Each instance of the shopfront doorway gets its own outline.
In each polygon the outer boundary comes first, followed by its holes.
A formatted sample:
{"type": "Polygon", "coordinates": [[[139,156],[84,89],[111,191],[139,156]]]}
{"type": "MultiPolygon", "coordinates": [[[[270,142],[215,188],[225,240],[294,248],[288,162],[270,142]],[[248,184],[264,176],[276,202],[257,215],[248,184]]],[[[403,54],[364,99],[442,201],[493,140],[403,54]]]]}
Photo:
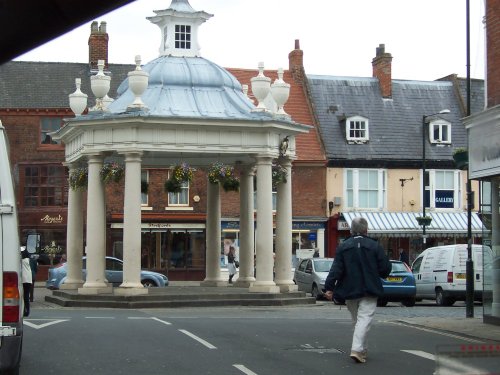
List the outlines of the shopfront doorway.
{"type": "Polygon", "coordinates": [[[153,270],[166,274],[170,280],[203,280],[205,276],[205,231],[200,229],[165,229],[163,230],[142,232],[141,251],[141,268],[153,270]]]}

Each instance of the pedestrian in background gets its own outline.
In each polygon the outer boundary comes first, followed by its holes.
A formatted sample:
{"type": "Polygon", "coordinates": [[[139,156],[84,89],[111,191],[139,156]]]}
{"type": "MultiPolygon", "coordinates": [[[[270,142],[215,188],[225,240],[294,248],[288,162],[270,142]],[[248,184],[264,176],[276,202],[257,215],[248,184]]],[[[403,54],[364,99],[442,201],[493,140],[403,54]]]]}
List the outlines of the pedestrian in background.
{"type": "Polygon", "coordinates": [[[391,270],[391,265],[381,245],[373,239],[367,237],[368,224],[365,218],[357,217],[352,220],[351,227],[351,236],[344,241],[337,249],[335,258],[325,283],[325,297],[330,301],[334,297],[345,301],[352,318],[354,329],[350,356],[356,363],[365,363],[367,356],[367,334],[369,330],[376,310],[378,297],[383,294],[383,288],[381,278],[386,278],[391,270]]]}
{"type": "Polygon", "coordinates": [[[399,260],[409,265],[409,259],[408,255],[403,248],[400,248],[399,251],[400,253],[399,260]]]}
{"type": "Polygon", "coordinates": [[[23,287],[24,303],[24,316],[28,318],[30,311],[30,294],[33,280],[32,277],[32,273],[30,265],[30,255],[27,250],[25,246],[21,246],[21,256],[22,268],[21,270],[23,287]]]}
{"type": "Polygon", "coordinates": [[[228,260],[229,284],[232,284],[232,280],[237,271],[235,261],[236,263],[236,254],[234,246],[230,246],[229,249],[228,256],[227,254],[228,260]]]}
{"type": "Polygon", "coordinates": [[[32,275],[32,281],[30,293],[30,302],[34,302],[34,289],[36,280],[36,276],[38,268],[38,255],[34,254],[30,256],[29,261],[30,266],[32,275]]]}

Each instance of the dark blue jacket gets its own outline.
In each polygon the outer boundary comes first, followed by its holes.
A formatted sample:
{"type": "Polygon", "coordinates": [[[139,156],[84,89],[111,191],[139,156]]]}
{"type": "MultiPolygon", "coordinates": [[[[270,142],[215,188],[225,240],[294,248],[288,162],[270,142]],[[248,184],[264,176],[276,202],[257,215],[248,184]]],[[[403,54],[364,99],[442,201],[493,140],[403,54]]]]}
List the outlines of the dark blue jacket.
{"type": "Polygon", "coordinates": [[[346,239],[337,249],[336,255],[325,284],[326,291],[333,291],[336,298],[348,300],[355,299],[367,296],[378,297],[383,294],[383,290],[381,278],[386,278],[389,274],[391,270],[391,265],[388,258],[380,244],[376,241],[366,236],[354,236],[346,239]]]}

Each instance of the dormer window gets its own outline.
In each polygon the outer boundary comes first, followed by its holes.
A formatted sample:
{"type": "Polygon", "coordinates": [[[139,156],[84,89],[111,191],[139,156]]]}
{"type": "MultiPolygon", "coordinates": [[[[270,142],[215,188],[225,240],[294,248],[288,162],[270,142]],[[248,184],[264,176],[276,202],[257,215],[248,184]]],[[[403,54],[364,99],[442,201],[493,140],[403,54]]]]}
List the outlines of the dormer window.
{"type": "Polygon", "coordinates": [[[429,132],[430,142],[436,144],[446,143],[447,144],[451,143],[451,123],[441,119],[429,122],[429,132]]]}
{"type": "Polygon", "coordinates": [[[175,48],[178,49],[191,49],[191,26],[189,25],[175,25],[175,48]]]}
{"type": "Polygon", "coordinates": [[[368,119],[360,116],[353,116],[355,117],[350,117],[346,119],[346,138],[349,143],[365,143],[369,141],[369,123],[368,119]]]}

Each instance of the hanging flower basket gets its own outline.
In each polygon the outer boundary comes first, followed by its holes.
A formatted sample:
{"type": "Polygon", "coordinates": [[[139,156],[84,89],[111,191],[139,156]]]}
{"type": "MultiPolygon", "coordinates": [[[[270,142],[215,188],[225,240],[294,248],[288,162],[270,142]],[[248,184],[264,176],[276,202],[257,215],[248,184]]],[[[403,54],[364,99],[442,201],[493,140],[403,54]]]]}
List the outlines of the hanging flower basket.
{"type": "Polygon", "coordinates": [[[50,245],[46,245],[46,246],[42,248],[42,251],[49,256],[49,258],[52,265],[53,263],[53,261],[56,255],[60,254],[62,251],[62,247],[58,245],[57,245],[55,241],[51,241],[50,245]]]}
{"type": "Polygon", "coordinates": [[[272,184],[273,188],[275,188],[281,183],[286,183],[287,181],[287,172],[286,168],[285,168],[279,164],[277,164],[272,166],[272,184]]]}
{"type": "Polygon", "coordinates": [[[240,181],[236,178],[227,178],[222,182],[222,186],[224,190],[225,191],[227,192],[232,191],[239,191],[240,183],[240,181]]]}
{"type": "Polygon", "coordinates": [[[466,169],[468,165],[468,150],[464,148],[458,148],[454,150],[453,157],[455,164],[456,168],[461,170],[466,169]]]}
{"type": "Polygon", "coordinates": [[[182,163],[174,167],[171,176],[165,183],[165,192],[176,193],[181,192],[182,184],[186,182],[191,182],[193,179],[195,169],[190,167],[187,163],[182,163]]]}
{"type": "Polygon", "coordinates": [[[83,190],[87,189],[88,179],[88,168],[86,167],[83,167],[72,170],[69,175],[69,182],[70,188],[74,190],[78,190],[82,189],[83,190]]]}
{"type": "Polygon", "coordinates": [[[125,173],[124,167],[122,165],[112,162],[114,163],[105,163],[102,167],[100,171],[100,175],[101,179],[104,183],[117,182],[119,182],[123,177],[125,173]]]}
{"type": "Polygon", "coordinates": [[[431,224],[432,218],[427,216],[423,217],[416,217],[416,219],[419,225],[422,226],[429,226],[431,224]]]}

